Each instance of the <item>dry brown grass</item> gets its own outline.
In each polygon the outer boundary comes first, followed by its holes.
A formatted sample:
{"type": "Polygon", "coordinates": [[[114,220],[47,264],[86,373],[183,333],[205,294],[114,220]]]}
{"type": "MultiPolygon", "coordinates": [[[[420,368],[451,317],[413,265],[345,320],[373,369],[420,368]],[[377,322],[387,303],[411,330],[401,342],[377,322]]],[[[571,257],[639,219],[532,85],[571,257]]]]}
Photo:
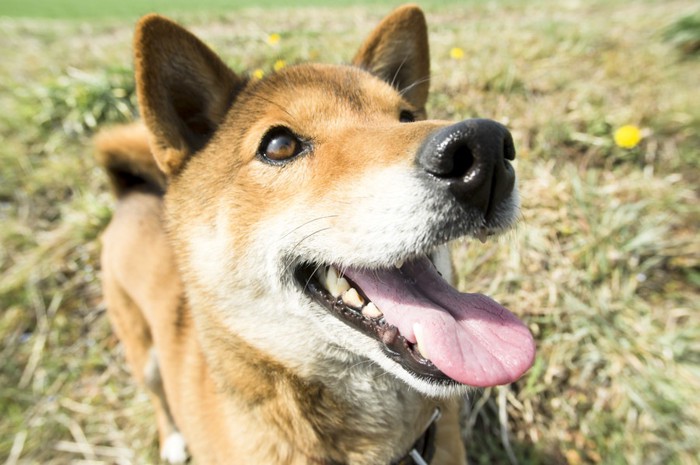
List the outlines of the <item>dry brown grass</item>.
{"type": "MultiPolygon", "coordinates": [[[[491,117],[510,125],[519,151],[518,169],[523,197],[522,221],[515,232],[488,244],[459,243],[454,247],[463,289],[493,294],[528,321],[539,342],[535,367],[515,385],[486,391],[468,400],[464,426],[472,463],[569,463],[694,464],[700,454],[700,305],[700,244],[696,236],[700,217],[697,186],[700,161],[700,108],[697,104],[700,62],[683,58],[661,35],[670,23],[697,7],[689,0],[630,2],[546,2],[504,1],[465,6],[455,4],[429,7],[434,76],[431,114],[440,118],[491,117]],[[612,130],[628,122],[640,126],[646,135],[640,146],[627,151],[613,145],[612,130]],[[449,58],[451,47],[462,47],[466,57],[459,61],[449,58]]],[[[3,365],[0,369],[0,456],[9,464],[156,463],[155,430],[146,397],[129,379],[120,348],[106,321],[99,291],[98,234],[109,219],[112,200],[90,155],[89,136],[99,124],[130,119],[134,101],[129,67],[132,24],[122,20],[97,23],[2,20],[0,91],[0,178],[0,336],[3,365]]],[[[237,69],[270,69],[275,60],[340,62],[349,59],[362,37],[386,11],[366,6],[341,9],[248,10],[228,15],[184,15],[180,18],[217,49],[237,69]],[[283,36],[276,48],[265,42],[272,31],[283,36]]]]}

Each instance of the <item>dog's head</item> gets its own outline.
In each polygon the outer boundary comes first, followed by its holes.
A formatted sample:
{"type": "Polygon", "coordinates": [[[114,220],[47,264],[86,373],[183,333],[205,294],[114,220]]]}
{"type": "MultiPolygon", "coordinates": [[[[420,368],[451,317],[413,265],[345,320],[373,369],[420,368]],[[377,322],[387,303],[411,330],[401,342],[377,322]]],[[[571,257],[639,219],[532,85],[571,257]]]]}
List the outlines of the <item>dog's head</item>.
{"type": "Polygon", "coordinates": [[[150,16],[140,22],[135,39],[137,80],[141,111],[150,130],[156,161],[170,179],[167,197],[167,220],[205,350],[208,337],[222,338],[221,327],[286,364],[310,373],[320,359],[336,358],[350,364],[367,358],[426,394],[445,394],[460,385],[483,386],[507,383],[517,379],[532,363],[535,345],[527,328],[507,310],[484,295],[459,293],[443,279],[429,258],[450,240],[464,236],[483,237],[504,231],[514,223],[518,207],[511,136],[504,126],[490,120],[469,120],[458,123],[425,120],[429,83],[429,59],[426,24],[421,10],[411,6],[400,8],[387,17],[366,40],[350,66],[306,65],[291,66],[258,81],[237,76],[205,45],[188,32],[162,17],[150,16]]]}

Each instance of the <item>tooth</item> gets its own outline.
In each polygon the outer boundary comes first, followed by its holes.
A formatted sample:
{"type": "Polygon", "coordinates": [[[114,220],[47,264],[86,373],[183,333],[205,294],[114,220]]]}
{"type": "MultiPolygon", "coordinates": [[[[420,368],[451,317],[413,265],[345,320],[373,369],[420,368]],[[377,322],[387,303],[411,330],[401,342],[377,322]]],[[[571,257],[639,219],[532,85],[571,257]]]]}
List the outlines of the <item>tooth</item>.
{"type": "Polygon", "coordinates": [[[342,299],[344,303],[352,307],[361,308],[364,302],[362,298],[354,288],[350,288],[342,295],[342,299]]]}
{"type": "Polygon", "coordinates": [[[342,295],[346,290],[350,289],[350,286],[348,282],[344,277],[340,277],[338,272],[333,266],[329,267],[329,268],[325,278],[325,282],[324,283],[327,290],[336,298],[342,295]]]}
{"type": "Polygon", "coordinates": [[[394,265],[395,267],[395,268],[399,269],[404,266],[405,260],[403,259],[399,259],[401,260],[397,260],[394,265]]]}
{"type": "Polygon", "coordinates": [[[476,234],[476,238],[481,242],[485,244],[488,236],[486,231],[482,229],[476,234]]]}
{"type": "Polygon", "coordinates": [[[364,308],[363,306],[362,312],[363,316],[370,318],[378,318],[384,315],[383,314],[376,306],[373,302],[369,302],[364,308]]]}
{"type": "Polygon", "coordinates": [[[416,345],[417,349],[421,356],[427,360],[430,358],[427,356],[426,349],[423,343],[424,339],[423,328],[419,323],[414,323],[413,327],[414,333],[416,340],[416,345]]]}

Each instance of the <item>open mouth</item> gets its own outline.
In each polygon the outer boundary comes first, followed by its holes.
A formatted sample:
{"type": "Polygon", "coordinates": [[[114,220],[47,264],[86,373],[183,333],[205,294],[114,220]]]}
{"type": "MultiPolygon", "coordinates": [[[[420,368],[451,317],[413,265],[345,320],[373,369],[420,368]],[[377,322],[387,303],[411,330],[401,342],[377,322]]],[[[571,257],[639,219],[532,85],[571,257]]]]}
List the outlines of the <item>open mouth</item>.
{"type": "Polygon", "coordinates": [[[447,283],[426,256],[421,256],[388,268],[366,269],[347,267],[340,271],[332,265],[304,264],[295,269],[295,278],[306,294],[343,322],[378,341],[385,355],[397,363],[414,376],[442,384],[459,383],[477,387],[483,387],[510,383],[518,379],[533,363],[535,350],[533,337],[525,325],[504,307],[485,295],[461,293],[447,283]]]}
{"type": "Polygon", "coordinates": [[[306,265],[296,269],[296,279],[304,288],[305,292],[326,308],[334,315],[350,326],[381,342],[385,354],[415,375],[437,381],[450,382],[450,378],[443,373],[422,354],[417,340],[410,341],[400,333],[397,327],[388,323],[383,313],[358,285],[343,275],[333,266],[322,266],[306,265]]]}

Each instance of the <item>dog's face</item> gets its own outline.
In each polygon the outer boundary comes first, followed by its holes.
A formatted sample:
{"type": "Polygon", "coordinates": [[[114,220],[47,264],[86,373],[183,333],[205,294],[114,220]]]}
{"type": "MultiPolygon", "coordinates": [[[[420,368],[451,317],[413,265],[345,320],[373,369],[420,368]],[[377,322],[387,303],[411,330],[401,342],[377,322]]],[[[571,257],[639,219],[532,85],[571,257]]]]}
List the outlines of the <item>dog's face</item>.
{"type": "Polygon", "coordinates": [[[282,363],[311,376],[328,358],[349,364],[368,359],[425,394],[445,394],[462,385],[485,386],[514,381],[531,365],[534,352],[531,334],[512,314],[486,296],[458,293],[444,281],[428,258],[447,241],[467,235],[481,237],[503,231],[513,223],[519,206],[510,162],[514,154],[508,130],[491,121],[471,120],[456,124],[424,120],[429,71],[425,22],[419,9],[402,7],[381,23],[354,58],[354,66],[304,65],[289,67],[259,81],[245,81],[226,68],[213,53],[191,35],[163,18],[152,17],[142,21],[136,41],[139,96],[143,115],[154,136],[155,159],[171,179],[167,197],[168,223],[201,339],[220,339],[233,334],[282,363]]]}

